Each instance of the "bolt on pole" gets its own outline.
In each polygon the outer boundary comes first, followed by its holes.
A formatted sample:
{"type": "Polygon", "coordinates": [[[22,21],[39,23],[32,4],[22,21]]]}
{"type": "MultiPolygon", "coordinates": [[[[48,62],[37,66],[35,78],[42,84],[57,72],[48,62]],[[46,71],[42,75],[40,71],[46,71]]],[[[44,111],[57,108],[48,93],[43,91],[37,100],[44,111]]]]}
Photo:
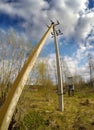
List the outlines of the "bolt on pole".
{"type": "MultiPolygon", "coordinates": [[[[63,94],[63,88],[62,75],[61,67],[60,63],[60,59],[59,48],[58,44],[57,33],[59,36],[59,32],[58,34],[55,28],[55,26],[58,24],[55,25],[54,21],[53,23],[53,34],[55,46],[56,54],[57,70],[58,82],[58,91],[59,105],[59,109],[61,112],[64,111],[64,107],[63,94]]],[[[60,34],[61,36],[61,33],[60,34]]]]}

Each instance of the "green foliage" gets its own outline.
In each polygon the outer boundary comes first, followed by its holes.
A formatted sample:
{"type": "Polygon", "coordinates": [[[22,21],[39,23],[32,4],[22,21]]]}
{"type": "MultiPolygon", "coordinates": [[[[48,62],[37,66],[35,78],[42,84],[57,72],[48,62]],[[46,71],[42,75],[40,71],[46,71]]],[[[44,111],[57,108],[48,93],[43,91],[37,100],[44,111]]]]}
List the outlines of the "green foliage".
{"type": "Polygon", "coordinates": [[[43,116],[42,117],[41,113],[34,111],[33,111],[29,113],[25,115],[25,116],[22,123],[24,125],[22,126],[24,130],[26,127],[26,130],[37,130],[41,128],[43,128],[43,127],[45,123],[43,116]]]}

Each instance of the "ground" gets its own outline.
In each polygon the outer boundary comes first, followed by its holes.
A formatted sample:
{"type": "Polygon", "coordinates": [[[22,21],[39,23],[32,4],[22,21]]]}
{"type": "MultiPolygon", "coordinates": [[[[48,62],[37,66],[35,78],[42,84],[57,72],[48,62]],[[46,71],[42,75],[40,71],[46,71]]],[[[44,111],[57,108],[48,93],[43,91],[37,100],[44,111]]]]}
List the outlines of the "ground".
{"type": "Polygon", "coordinates": [[[54,87],[50,89],[39,89],[35,88],[33,89],[29,88],[25,88],[22,94],[17,107],[18,111],[15,117],[17,121],[21,122],[19,123],[21,127],[20,129],[23,130],[94,130],[94,89],[86,87],[85,87],[77,92],[75,92],[75,95],[69,97],[67,93],[65,94],[64,95],[64,111],[62,112],[61,113],[58,109],[58,98],[56,89],[54,87]],[[19,115],[21,116],[18,116],[19,115]]]}

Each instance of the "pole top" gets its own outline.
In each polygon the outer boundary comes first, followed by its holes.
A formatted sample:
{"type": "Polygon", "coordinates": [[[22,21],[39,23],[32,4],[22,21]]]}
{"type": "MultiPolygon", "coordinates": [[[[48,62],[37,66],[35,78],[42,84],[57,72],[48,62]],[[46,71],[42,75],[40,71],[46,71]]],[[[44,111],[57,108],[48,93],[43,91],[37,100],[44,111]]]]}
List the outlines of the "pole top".
{"type": "Polygon", "coordinates": [[[60,23],[57,19],[56,24],[54,21],[50,20],[51,24],[53,24],[55,26],[59,25],[60,23]]]}

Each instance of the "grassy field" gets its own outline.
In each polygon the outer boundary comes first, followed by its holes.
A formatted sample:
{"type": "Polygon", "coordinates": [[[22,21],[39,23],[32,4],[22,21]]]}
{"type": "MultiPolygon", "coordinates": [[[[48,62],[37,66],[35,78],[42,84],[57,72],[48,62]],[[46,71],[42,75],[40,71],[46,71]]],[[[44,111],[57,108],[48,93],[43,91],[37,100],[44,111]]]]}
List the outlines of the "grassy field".
{"type": "MultiPolygon", "coordinates": [[[[64,112],[60,112],[58,109],[58,98],[57,94],[56,89],[50,88],[52,89],[37,89],[25,88],[22,94],[17,107],[18,109],[18,111],[15,117],[18,122],[17,123],[21,126],[20,129],[21,130],[94,130],[94,89],[84,87],[84,88],[79,91],[80,92],[75,92],[75,95],[69,97],[67,93],[65,94],[64,95],[64,108],[65,106],[64,112]]],[[[18,128],[17,130],[19,130],[18,128]]]]}

